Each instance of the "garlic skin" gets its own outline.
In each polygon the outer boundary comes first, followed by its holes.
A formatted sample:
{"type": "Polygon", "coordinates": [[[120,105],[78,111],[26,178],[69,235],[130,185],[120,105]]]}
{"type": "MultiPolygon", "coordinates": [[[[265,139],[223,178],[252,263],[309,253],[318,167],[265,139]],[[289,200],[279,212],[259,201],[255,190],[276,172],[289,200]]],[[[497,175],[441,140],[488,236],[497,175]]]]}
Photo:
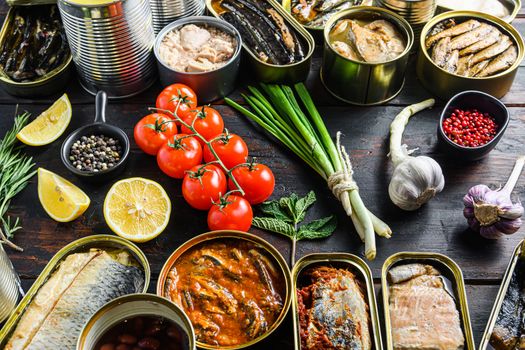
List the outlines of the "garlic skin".
{"type": "Polygon", "coordinates": [[[396,164],[391,181],[389,185],[389,194],[390,198],[395,205],[404,210],[411,211],[416,210],[435,196],[435,195],[443,190],[445,183],[444,177],[440,165],[433,159],[426,156],[421,156],[415,157],[411,156],[407,156],[396,164]]]}

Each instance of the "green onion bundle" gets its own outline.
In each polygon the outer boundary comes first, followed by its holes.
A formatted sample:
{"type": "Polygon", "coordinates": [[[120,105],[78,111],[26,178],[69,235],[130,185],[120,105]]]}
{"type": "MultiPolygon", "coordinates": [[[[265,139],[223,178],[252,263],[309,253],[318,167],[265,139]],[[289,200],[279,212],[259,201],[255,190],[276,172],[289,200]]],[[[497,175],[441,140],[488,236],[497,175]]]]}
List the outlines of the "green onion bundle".
{"type": "Polygon", "coordinates": [[[388,238],[392,235],[390,228],[366,208],[359,194],[358,187],[352,177],[353,171],[349,156],[340,141],[341,132],[337,133],[335,145],[329,133],[304,84],[300,83],[294,86],[295,93],[291,86],[261,84],[261,89],[249,86],[250,95],[242,95],[253,111],[249,110],[230,99],[226,98],[227,103],[258,124],[268,132],[278,139],[327,181],[328,186],[334,194],[341,202],[347,215],[350,216],[358,234],[365,243],[365,256],[371,260],[376,257],[375,234],[388,238]],[[302,103],[304,111],[297,100],[296,94],[302,103]]]}

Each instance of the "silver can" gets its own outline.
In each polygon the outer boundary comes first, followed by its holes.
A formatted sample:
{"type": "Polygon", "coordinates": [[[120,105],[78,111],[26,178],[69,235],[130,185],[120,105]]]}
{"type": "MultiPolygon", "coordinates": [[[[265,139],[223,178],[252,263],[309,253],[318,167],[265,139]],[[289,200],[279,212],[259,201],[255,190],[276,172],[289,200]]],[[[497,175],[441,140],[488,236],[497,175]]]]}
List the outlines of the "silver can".
{"type": "Polygon", "coordinates": [[[154,31],[157,35],[165,26],[178,19],[194,16],[199,16],[203,14],[205,9],[205,0],[149,0],[152,13],[154,31]]]}
{"type": "Polygon", "coordinates": [[[196,92],[199,97],[199,104],[207,103],[225,96],[235,89],[235,84],[239,69],[242,44],[242,39],[236,28],[227,22],[212,17],[204,16],[196,16],[178,20],[168,25],[158,34],[155,42],[154,51],[160,76],[160,80],[163,86],[167,86],[176,82],[185,84],[189,86],[196,92]],[[170,32],[187,24],[193,24],[201,26],[208,26],[217,28],[224,32],[233,36],[236,41],[236,48],[234,54],[225,65],[215,70],[204,72],[182,72],[174,70],[161,60],[159,53],[159,49],[164,37],[170,32]]]}
{"type": "Polygon", "coordinates": [[[2,244],[0,244],[0,322],[2,322],[9,316],[16,306],[20,293],[20,281],[9,258],[6,253],[2,244]]]}
{"type": "MultiPolygon", "coordinates": [[[[377,0],[379,6],[386,8],[398,14],[410,23],[414,32],[416,38],[418,38],[424,25],[434,16],[437,8],[436,0],[377,0]]],[[[417,51],[417,45],[413,48],[417,51]]]]}
{"type": "Polygon", "coordinates": [[[93,94],[100,90],[106,91],[109,98],[119,98],[126,97],[139,93],[148,88],[156,81],[156,69],[152,51],[154,36],[150,6],[148,0],[131,0],[101,1],[91,5],[84,5],[82,1],[70,0],[58,0],[58,4],[73,57],[81,85],[89,92],[93,94]]]}
{"type": "Polygon", "coordinates": [[[110,301],[97,311],[84,326],[77,343],[76,350],[90,350],[95,349],[96,344],[106,332],[119,323],[127,319],[138,316],[147,316],[162,317],[171,321],[178,325],[183,332],[185,332],[188,340],[187,349],[192,350],[196,349],[194,332],[193,327],[187,315],[176,305],[170,301],[157,295],[149,294],[130,294],[110,301]]]}

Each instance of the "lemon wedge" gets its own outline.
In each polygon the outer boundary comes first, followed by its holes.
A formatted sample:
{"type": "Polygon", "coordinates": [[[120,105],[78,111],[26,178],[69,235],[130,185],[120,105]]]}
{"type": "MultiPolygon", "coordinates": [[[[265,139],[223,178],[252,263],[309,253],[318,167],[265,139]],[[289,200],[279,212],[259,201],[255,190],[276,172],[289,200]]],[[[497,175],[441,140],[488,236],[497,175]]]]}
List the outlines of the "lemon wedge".
{"type": "Polygon", "coordinates": [[[135,177],[121,180],[115,183],[111,188],[105,198],[103,211],[106,222],[112,231],[122,237],[135,242],[146,242],[158,236],[166,227],[169,221],[171,212],[171,203],[167,194],[160,184],[144,178],[135,177]]]}
{"type": "Polygon", "coordinates": [[[69,100],[67,94],[63,94],[58,100],[54,102],[52,106],[42,113],[33,121],[26,126],[16,135],[19,140],[25,144],[32,146],[39,146],[46,145],[54,141],[61,136],[66,129],[70,122],[72,114],[72,108],[69,100]]]}
{"type": "Polygon", "coordinates": [[[74,220],[84,213],[90,204],[90,199],[83,191],[65,179],[54,173],[42,168],[38,168],[38,197],[44,209],[50,217],[59,222],[68,222],[74,220]]]}

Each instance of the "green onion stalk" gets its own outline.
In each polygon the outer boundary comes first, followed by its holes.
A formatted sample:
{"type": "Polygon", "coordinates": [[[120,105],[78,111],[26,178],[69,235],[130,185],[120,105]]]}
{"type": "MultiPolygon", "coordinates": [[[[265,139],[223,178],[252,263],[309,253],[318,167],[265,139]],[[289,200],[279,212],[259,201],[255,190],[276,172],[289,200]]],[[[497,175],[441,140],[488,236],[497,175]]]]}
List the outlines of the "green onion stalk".
{"type": "Polygon", "coordinates": [[[241,95],[252,109],[250,110],[228,98],[225,99],[228,104],[259,125],[280,141],[320,175],[327,183],[332,192],[341,202],[346,213],[351,219],[358,234],[365,245],[365,256],[371,260],[376,256],[375,233],[383,237],[390,238],[392,231],[386,224],[370,212],[365,206],[359,194],[359,189],[353,178],[353,170],[349,155],[341,144],[341,133],[337,131],[335,144],[332,139],[315,105],[304,84],[300,83],[294,86],[261,84],[261,90],[252,86],[247,87],[250,93],[241,95]],[[296,95],[302,103],[302,109],[296,95]]]}

